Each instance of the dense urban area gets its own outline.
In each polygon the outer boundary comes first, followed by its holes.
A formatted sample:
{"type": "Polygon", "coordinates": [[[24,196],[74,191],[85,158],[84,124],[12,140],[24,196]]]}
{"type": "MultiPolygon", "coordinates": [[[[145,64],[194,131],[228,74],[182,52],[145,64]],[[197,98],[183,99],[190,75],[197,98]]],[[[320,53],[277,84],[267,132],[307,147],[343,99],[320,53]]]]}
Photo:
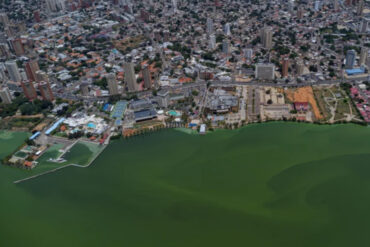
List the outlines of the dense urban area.
{"type": "Polygon", "coordinates": [[[95,153],[82,166],[88,166],[112,139],[127,138],[166,128],[184,127],[191,133],[205,134],[218,128],[234,129],[252,123],[271,121],[299,121],[319,124],[352,123],[367,125],[370,121],[369,96],[370,41],[369,37],[370,8],[366,0],[297,1],[269,0],[100,0],[37,0],[13,1],[1,1],[0,26],[0,120],[0,129],[32,132],[25,143],[4,159],[3,163],[29,169],[35,168],[41,162],[66,164],[77,145],[85,145],[95,153]]]}

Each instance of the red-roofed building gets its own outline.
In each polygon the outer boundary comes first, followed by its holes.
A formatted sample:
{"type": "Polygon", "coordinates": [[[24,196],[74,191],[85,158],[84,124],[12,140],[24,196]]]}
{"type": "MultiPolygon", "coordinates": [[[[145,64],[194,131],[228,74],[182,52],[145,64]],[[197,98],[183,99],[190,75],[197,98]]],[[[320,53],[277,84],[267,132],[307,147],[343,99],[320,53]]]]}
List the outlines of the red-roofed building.
{"type": "Polygon", "coordinates": [[[308,111],[309,107],[308,102],[294,102],[294,106],[295,110],[297,110],[299,112],[304,111],[308,111]]]}

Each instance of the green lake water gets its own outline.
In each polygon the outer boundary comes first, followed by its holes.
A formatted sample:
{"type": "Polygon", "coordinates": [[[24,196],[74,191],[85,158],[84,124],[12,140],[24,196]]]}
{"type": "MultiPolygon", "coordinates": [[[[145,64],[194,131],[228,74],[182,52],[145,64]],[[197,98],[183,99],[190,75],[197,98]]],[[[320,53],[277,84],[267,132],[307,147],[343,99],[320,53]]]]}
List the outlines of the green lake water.
{"type": "MultiPolygon", "coordinates": [[[[238,246],[269,247],[276,246],[291,247],[314,247],[370,246],[370,128],[353,125],[324,126],[293,123],[269,123],[248,126],[234,131],[222,130],[202,136],[189,134],[175,130],[167,130],[126,140],[120,140],[112,142],[89,168],[69,167],[47,175],[15,185],[12,181],[28,176],[29,172],[0,165],[0,246],[117,246],[140,247],[238,246]]],[[[27,135],[23,133],[0,133],[0,157],[4,157],[25,139],[27,135]]]]}

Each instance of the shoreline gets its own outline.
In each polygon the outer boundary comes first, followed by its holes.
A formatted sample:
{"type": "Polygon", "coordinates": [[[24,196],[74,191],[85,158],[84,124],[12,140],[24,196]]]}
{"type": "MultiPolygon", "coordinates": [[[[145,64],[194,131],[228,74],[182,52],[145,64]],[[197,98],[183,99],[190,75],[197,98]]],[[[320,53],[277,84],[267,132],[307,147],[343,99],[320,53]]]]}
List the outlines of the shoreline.
{"type": "MultiPolygon", "coordinates": [[[[206,133],[207,134],[215,133],[219,131],[229,130],[233,131],[234,130],[240,130],[246,127],[250,127],[259,125],[264,124],[285,124],[283,123],[291,124],[295,123],[296,124],[304,124],[315,125],[319,126],[322,125],[331,126],[335,126],[351,124],[366,127],[370,125],[353,122],[329,123],[320,123],[314,122],[296,121],[270,120],[268,121],[251,123],[235,128],[230,129],[228,128],[216,128],[206,133]]],[[[54,168],[50,170],[44,172],[20,179],[13,181],[14,185],[20,183],[42,176],[52,173],[65,168],[73,166],[73,167],[86,168],[90,167],[94,162],[110,144],[116,141],[123,141],[126,139],[121,137],[117,139],[113,140],[108,144],[103,147],[89,162],[87,165],[70,164],[66,164],[60,167],[54,168]]],[[[199,135],[198,131],[193,129],[188,128],[184,128],[178,127],[180,128],[170,128],[179,132],[190,135],[199,135]]],[[[152,133],[156,133],[162,130],[169,130],[166,128],[164,129],[160,129],[157,131],[149,132],[148,134],[152,133]]],[[[7,130],[0,129],[0,131],[8,131],[7,130]]],[[[7,164],[0,164],[5,166],[7,164]]],[[[17,132],[15,131],[9,131],[10,132],[17,132]]],[[[142,136],[141,134],[137,136],[142,136]]]]}

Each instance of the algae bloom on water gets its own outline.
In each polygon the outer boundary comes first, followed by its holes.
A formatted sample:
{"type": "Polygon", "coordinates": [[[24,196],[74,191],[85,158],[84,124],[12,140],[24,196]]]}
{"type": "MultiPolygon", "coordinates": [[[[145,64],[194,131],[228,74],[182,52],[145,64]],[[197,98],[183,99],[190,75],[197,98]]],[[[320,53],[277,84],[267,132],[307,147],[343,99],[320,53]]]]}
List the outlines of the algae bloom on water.
{"type": "MultiPolygon", "coordinates": [[[[200,246],[317,246],[370,246],[369,226],[370,215],[370,128],[353,125],[320,126],[308,124],[282,123],[268,123],[250,126],[234,131],[222,130],[202,136],[174,130],[165,130],[145,136],[115,141],[109,145],[89,168],[70,167],[15,185],[11,183],[27,173],[10,167],[0,166],[0,246],[128,246],[132,247],[151,246],[171,247],[200,246]]],[[[0,136],[0,154],[3,158],[11,141],[0,136]]],[[[17,146],[17,136],[13,136],[11,144],[17,146]]],[[[18,142],[22,142],[25,136],[18,136],[18,142]]]]}

